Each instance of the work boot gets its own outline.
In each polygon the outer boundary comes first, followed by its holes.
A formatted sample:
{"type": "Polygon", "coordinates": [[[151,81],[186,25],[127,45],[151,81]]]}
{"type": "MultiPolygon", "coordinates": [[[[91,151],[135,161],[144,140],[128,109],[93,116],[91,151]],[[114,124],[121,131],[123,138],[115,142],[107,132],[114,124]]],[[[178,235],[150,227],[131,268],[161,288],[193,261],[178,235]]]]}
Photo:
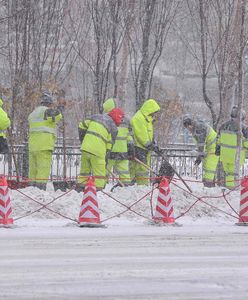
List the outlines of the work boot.
{"type": "Polygon", "coordinates": [[[41,190],[47,191],[46,190],[46,183],[36,183],[36,187],[37,187],[41,190]]]}
{"type": "Polygon", "coordinates": [[[75,191],[79,192],[77,193],[84,192],[85,186],[84,186],[81,184],[76,184],[75,189],[75,191]]]}
{"type": "Polygon", "coordinates": [[[215,182],[205,181],[203,181],[204,186],[210,188],[215,187],[215,182]]]}

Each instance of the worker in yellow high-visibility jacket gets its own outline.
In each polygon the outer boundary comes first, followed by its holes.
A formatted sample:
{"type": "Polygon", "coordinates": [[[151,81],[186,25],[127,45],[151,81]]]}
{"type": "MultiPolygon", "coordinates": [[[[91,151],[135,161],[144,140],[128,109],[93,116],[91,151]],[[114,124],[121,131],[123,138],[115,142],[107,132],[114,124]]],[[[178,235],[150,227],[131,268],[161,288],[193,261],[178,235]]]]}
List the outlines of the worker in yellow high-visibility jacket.
{"type": "Polygon", "coordinates": [[[218,158],[215,153],[217,132],[213,128],[206,123],[201,120],[195,120],[192,116],[186,115],[183,119],[183,124],[185,128],[189,130],[197,144],[198,150],[198,155],[195,161],[195,165],[197,166],[203,163],[203,184],[207,187],[211,187],[215,186],[214,179],[215,181],[215,175],[218,162],[218,158]]]}
{"type": "MultiPolygon", "coordinates": [[[[124,117],[122,122],[118,127],[118,132],[113,146],[110,153],[107,168],[107,170],[114,171],[115,174],[119,176],[119,180],[125,185],[130,184],[131,180],[130,181],[129,161],[129,157],[134,157],[134,146],[131,127],[130,122],[127,117],[124,117]]],[[[107,99],[103,104],[103,109],[104,113],[109,113],[113,108],[117,107],[116,99],[112,98],[107,99]]]]}
{"type": "Polygon", "coordinates": [[[98,191],[104,188],[106,183],[106,166],[110,152],[114,143],[115,139],[117,135],[117,126],[119,126],[124,116],[124,112],[118,108],[114,108],[107,114],[97,114],[92,116],[79,124],[79,135],[81,142],[81,152],[82,150],[81,163],[80,174],[78,191],[83,190],[89,176],[95,176],[95,184],[98,191]]]}
{"type": "Polygon", "coordinates": [[[48,92],[44,92],[41,97],[41,101],[39,106],[30,114],[28,118],[29,126],[29,139],[28,143],[29,147],[29,174],[30,184],[45,190],[47,181],[49,177],[50,173],[52,157],[52,153],[54,149],[56,140],[56,127],[57,123],[61,120],[62,116],[61,111],[63,109],[62,106],[55,109],[51,107],[53,107],[53,98],[48,92]]]}
{"type": "Polygon", "coordinates": [[[7,114],[2,107],[3,105],[3,101],[0,97],[0,153],[3,154],[8,153],[9,149],[8,148],[8,144],[6,138],[6,130],[10,125],[11,123],[9,118],[7,114]]]}
{"type": "MultiPolygon", "coordinates": [[[[239,120],[238,115],[238,106],[233,106],[231,113],[231,119],[220,126],[218,133],[216,152],[216,154],[220,156],[220,160],[222,163],[225,174],[225,186],[230,189],[235,188],[238,184],[238,182],[235,182],[235,176],[238,174],[235,174],[235,164],[236,156],[238,145],[237,146],[238,124],[239,120]]],[[[243,109],[241,112],[242,127],[241,125],[241,143],[240,162],[240,166],[243,166],[247,155],[248,145],[248,128],[243,122],[245,118],[245,112],[243,109]]]]}
{"type": "MultiPolygon", "coordinates": [[[[147,99],[140,108],[131,119],[131,123],[133,134],[135,146],[135,157],[150,167],[151,161],[151,155],[152,151],[159,153],[159,148],[154,142],[153,124],[154,118],[156,113],[160,111],[160,107],[158,103],[153,99],[147,99]]],[[[133,160],[131,170],[131,176],[135,182],[139,185],[145,185],[149,184],[149,172],[147,168],[143,165],[133,160]]]]}

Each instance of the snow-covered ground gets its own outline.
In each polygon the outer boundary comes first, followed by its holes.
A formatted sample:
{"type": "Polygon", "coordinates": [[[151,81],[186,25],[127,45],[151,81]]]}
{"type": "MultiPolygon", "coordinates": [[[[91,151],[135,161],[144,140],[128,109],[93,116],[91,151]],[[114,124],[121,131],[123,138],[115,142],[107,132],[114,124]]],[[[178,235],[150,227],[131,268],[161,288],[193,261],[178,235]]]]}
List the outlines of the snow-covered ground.
{"type": "MultiPolygon", "coordinates": [[[[151,208],[149,195],[132,207],[139,214],[143,215],[145,219],[131,211],[121,214],[127,208],[102,193],[98,193],[98,198],[102,220],[106,220],[106,228],[79,228],[73,220],[77,220],[82,199],[82,194],[72,191],[65,195],[59,191],[42,192],[36,188],[27,188],[19,191],[11,191],[13,214],[15,221],[15,228],[0,228],[1,253],[0,268],[0,299],[172,299],[246,299],[248,295],[248,227],[235,225],[237,219],[229,215],[237,216],[230,206],[239,211],[239,191],[227,195],[228,204],[223,198],[214,198],[223,194],[220,188],[206,189],[199,183],[189,183],[195,195],[204,197],[205,204],[199,201],[187,212],[189,208],[197,199],[171,184],[171,194],[174,206],[175,216],[180,216],[183,212],[187,213],[175,221],[182,226],[151,226],[147,218],[151,218],[151,208]],[[27,197],[32,197],[44,205],[58,196],[62,196],[48,206],[71,219],[65,219],[45,209],[30,214],[41,206],[27,197]],[[116,215],[120,216],[108,220],[108,218],[116,215]],[[29,213],[28,217],[17,219],[29,213]],[[216,210],[215,206],[227,213],[216,210]]],[[[151,188],[133,186],[126,188],[117,188],[111,195],[125,205],[129,206],[149,192],[151,188]]],[[[156,203],[157,191],[153,195],[153,208],[156,203]]]]}

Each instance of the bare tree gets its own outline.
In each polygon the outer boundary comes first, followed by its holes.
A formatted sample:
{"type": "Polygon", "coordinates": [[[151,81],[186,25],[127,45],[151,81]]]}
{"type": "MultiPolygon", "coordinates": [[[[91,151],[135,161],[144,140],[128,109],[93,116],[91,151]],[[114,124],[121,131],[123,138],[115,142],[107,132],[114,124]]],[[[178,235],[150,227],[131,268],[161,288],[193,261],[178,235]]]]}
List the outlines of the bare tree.
{"type": "Polygon", "coordinates": [[[163,51],[167,35],[178,8],[181,2],[176,0],[170,1],[165,0],[159,1],[153,1],[147,0],[139,2],[137,10],[139,14],[135,21],[134,27],[135,29],[132,35],[130,43],[131,66],[131,70],[133,78],[135,91],[136,105],[138,107],[150,96],[152,89],[152,82],[154,70],[163,51]],[[142,38],[140,41],[140,35],[142,38]]]}
{"type": "Polygon", "coordinates": [[[11,95],[12,105],[10,115],[11,115],[12,123],[18,133],[18,137],[20,140],[27,135],[27,115],[32,110],[38,99],[40,90],[46,88],[59,84],[66,71],[69,72],[66,68],[66,63],[72,48],[65,39],[62,25],[65,20],[65,9],[67,5],[67,1],[51,0],[45,0],[41,1],[35,0],[12,0],[4,2],[2,9],[6,17],[6,22],[4,22],[4,40],[5,38],[4,54],[6,58],[4,67],[8,70],[6,83],[10,86],[12,91],[11,95]]]}

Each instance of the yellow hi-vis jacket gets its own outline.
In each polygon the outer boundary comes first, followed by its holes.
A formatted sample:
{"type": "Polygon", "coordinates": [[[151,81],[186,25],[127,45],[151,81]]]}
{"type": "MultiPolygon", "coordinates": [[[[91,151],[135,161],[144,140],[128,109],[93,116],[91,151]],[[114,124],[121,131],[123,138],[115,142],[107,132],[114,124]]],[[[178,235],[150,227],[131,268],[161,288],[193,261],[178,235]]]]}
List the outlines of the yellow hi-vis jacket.
{"type": "Polygon", "coordinates": [[[81,145],[81,150],[95,155],[98,157],[104,158],[107,151],[111,150],[117,134],[117,127],[111,117],[105,114],[101,115],[102,114],[98,114],[92,116],[79,124],[79,128],[86,131],[86,132],[81,145]]]}
{"type": "Polygon", "coordinates": [[[28,116],[29,128],[29,151],[40,151],[49,150],[53,151],[55,145],[56,139],[56,124],[62,119],[62,114],[57,110],[52,110],[45,106],[39,106],[28,116]],[[54,111],[54,116],[46,116],[46,111],[54,111]]]}
{"type": "Polygon", "coordinates": [[[153,99],[147,99],[141,107],[136,113],[131,120],[131,124],[135,143],[136,146],[140,148],[144,149],[148,146],[153,142],[153,117],[150,115],[160,110],[160,107],[157,102],[153,99]]]}
{"type": "Polygon", "coordinates": [[[207,154],[215,154],[216,142],[217,133],[216,132],[212,127],[202,121],[198,120],[196,120],[194,125],[194,129],[192,133],[193,137],[195,140],[197,144],[198,148],[198,155],[202,155],[204,156],[207,154]]]}
{"type": "Polygon", "coordinates": [[[0,99],[0,136],[5,137],[6,137],[5,131],[10,125],[10,120],[7,114],[3,109],[2,107],[3,103],[2,99],[0,99]]]}
{"type": "MultiPolygon", "coordinates": [[[[118,127],[118,131],[115,142],[112,149],[111,150],[110,159],[119,160],[123,160],[128,159],[128,145],[133,143],[132,130],[128,118],[124,117],[124,118],[122,122],[118,127]]],[[[104,113],[109,113],[112,109],[116,108],[116,103],[114,99],[113,98],[109,98],[103,103],[103,107],[104,113]]]]}
{"type": "MultiPolygon", "coordinates": [[[[235,164],[235,163],[237,148],[238,123],[237,125],[238,120],[234,118],[226,122],[220,127],[218,135],[218,142],[217,142],[220,147],[220,161],[227,163],[235,164]]],[[[242,125],[242,138],[240,158],[240,163],[242,166],[245,160],[248,148],[248,128],[243,123],[242,125]]]]}

